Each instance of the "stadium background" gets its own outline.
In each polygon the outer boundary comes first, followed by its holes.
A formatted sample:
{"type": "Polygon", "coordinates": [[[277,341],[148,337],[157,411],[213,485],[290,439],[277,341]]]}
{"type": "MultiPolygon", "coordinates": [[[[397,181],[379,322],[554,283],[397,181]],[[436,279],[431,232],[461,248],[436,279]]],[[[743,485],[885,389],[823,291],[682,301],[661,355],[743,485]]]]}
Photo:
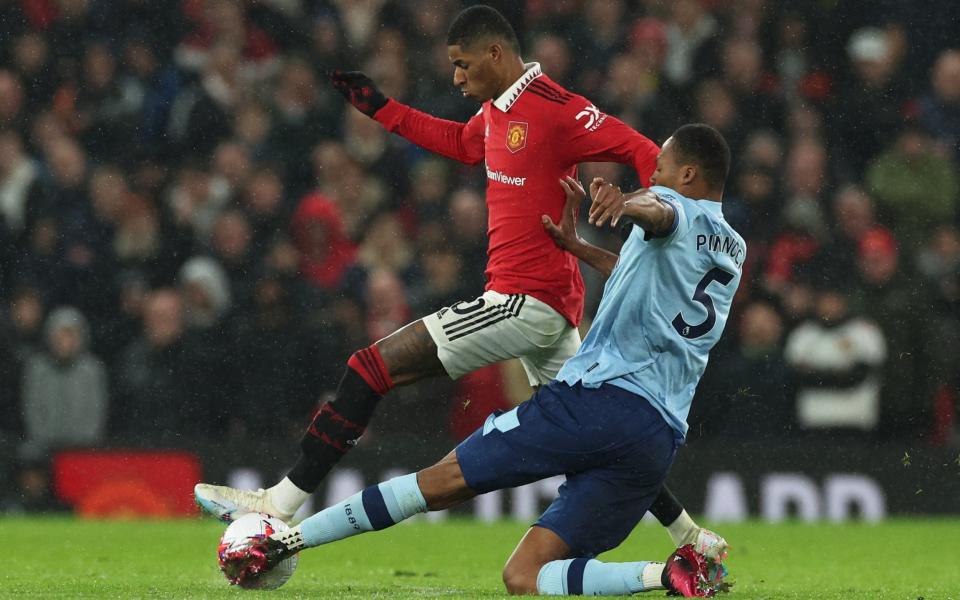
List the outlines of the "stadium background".
{"type": "MultiPolygon", "coordinates": [[[[183,512],[184,489],[203,473],[208,480],[269,484],[295,457],[297,440],[317,400],[331,391],[349,353],[423,314],[480,293],[485,259],[484,172],[429,155],[346,106],[324,76],[332,68],[363,69],[391,96],[438,116],[465,121],[477,108],[454,92],[445,43],[446,26],[464,3],[450,0],[177,0],[1,0],[0,19],[0,469],[9,483],[0,496],[7,513],[79,508],[84,514],[135,513],[165,515],[183,512]]],[[[539,61],[548,75],[660,142],[683,121],[705,121],[724,132],[735,154],[723,211],[750,245],[743,287],[693,406],[690,437],[670,482],[693,510],[718,518],[837,518],[919,512],[960,513],[960,460],[956,427],[960,281],[960,174],[960,5],[954,2],[529,0],[497,3],[520,33],[525,59],[539,61]],[[804,327],[825,347],[839,348],[835,362],[812,372],[804,354],[788,350],[804,327]],[[825,392],[828,400],[801,410],[801,397],[825,392]],[[850,336],[838,324],[858,324],[850,336]]],[[[457,382],[434,381],[391,392],[367,436],[317,503],[345,494],[393,469],[413,469],[438,456],[492,411],[524,399],[528,391],[518,365],[491,367],[457,382]]],[[[540,487],[473,510],[490,519],[503,510],[525,519],[552,490],[540,487]]],[[[629,189],[636,175],[615,165],[583,165],[582,180],[599,173],[629,189]]],[[[596,308],[603,282],[586,267],[589,316],[596,308]]],[[[581,225],[581,234],[612,249],[620,239],[581,225]]]]}

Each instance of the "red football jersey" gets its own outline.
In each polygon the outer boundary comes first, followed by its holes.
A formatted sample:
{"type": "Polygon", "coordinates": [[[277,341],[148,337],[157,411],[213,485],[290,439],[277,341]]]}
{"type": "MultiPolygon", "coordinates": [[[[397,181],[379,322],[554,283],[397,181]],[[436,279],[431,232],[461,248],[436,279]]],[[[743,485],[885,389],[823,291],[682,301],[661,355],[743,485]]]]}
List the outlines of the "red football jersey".
{"type": "Polygon", "coordinates": [[[568,175],[575,177],[579,162],[615,162],[634,166],[644,187],[655,168],[657,145],[619,120],[603,113],[585,98],[565,90],[541,72],[539,64],[531,62],[523,76],[500,97],[484,103],[478,113],[465,124],[436,118],[392,100],[374,116],[384,127],[433,152],[471,165],[485,161],[487,178],[488,238],[487,288],[504,294],[527,293],[556,309],[575,327],[582,319],[584,288],[576,257],[558,248],[542,226],[541,215],[547,214],[558,223],[566,198],[558,180],[568,175]]]}

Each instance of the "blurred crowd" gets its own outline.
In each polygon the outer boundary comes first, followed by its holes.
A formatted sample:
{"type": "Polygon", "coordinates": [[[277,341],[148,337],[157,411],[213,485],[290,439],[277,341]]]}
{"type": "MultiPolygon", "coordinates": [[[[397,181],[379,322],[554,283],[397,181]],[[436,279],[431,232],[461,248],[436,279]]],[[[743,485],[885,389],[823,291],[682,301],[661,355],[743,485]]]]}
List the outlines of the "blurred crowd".
{"type": "MultiPolygon", "coordinates": [[[[455,93],[445,40],[447,24],[466,3],[450,0],[0,0],[0,413],[4,444],[35,456],[57,447],[108,445],[125,436],[169,445],[190,437],[297,436],[318,399],[335,387],[348,354],[419,316],[481,293],[486,240],[485,173],[428,154],[345,105],[325,76],[333,68],[362,69],[390,96],[441,117],[466,121],[478,108],[455,93]]],[[[960,3],[913,1],[528,0],[496,3],[520,33],[526,60],[537,60],[549,76],[659,142],[684,121],[704,121],[723,131],[734,153],[723,213],[749,243],[743,284],[721,345],[716,349],[695,401],[690,435],[779,440],[823,434],[954,443],[960,327],[960,174],[960,3]]],[[[490,410],[524,397],[517,370],[500,366],[455,383],[439,381],[399,391],[376,427],[439,429],[461,436],[490,410]]],[[[583,180],[598,174],[629,189],[637,175],[617,165],[591,164],[580,169],[583,180]]],[[[589,316],[596,308],[603,281],[586,267],[589,316]]],[[[613,249],[620,237],[581,226],[582,235],[613,249]]]]}

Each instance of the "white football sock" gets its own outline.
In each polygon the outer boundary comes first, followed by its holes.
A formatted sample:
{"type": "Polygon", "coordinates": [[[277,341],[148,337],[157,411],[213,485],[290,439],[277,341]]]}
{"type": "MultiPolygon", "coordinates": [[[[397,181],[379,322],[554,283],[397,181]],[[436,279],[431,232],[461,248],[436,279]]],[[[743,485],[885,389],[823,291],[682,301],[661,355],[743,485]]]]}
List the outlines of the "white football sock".
{"type": "Polygon", "coordinates": [[[668,532],[676,547],[695,543],[699,532],[700,528],[692,519],[689,515],[686,510],[683,510],[676,520],[667,527],[668,532]]]}
{"type": "Polygon", "coordinates": [[[282,481],[267,490],[271,501],[275,508],[285,513],[293,515],[311,494],[299,488],[286,476],[282,481]]]}
{"type": "Polygon", "coordinates": [[[665,563],[661,562],[648,562],[643,569],[641,576],[642,585],[644,590],[649,590],[664,589],[661,580],[662,573],[665,567],[665,563]]]}

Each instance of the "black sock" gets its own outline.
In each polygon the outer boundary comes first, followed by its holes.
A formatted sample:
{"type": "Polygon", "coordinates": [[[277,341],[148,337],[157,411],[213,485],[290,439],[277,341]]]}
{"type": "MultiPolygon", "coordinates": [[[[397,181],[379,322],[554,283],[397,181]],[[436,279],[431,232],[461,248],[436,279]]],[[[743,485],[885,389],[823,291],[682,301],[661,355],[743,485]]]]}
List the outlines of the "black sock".
{"type": "Polygon", "coordinates": [[[673,523],[680,515],[684,509],[683,507],[668,488],[664,484],[661,488],[658,495],[649,509],[649,510],[658,520],[665,528],[673,523]]]}
{"type": "Polygon", "coordinates": [[[381,397],[354,369],[348,367],[339,385],[334,399],[320,408],[301,440],[301,456],[287,476],[298,488],[312,493],[330,470],[355,444],[366,428],[381,397]]]}

